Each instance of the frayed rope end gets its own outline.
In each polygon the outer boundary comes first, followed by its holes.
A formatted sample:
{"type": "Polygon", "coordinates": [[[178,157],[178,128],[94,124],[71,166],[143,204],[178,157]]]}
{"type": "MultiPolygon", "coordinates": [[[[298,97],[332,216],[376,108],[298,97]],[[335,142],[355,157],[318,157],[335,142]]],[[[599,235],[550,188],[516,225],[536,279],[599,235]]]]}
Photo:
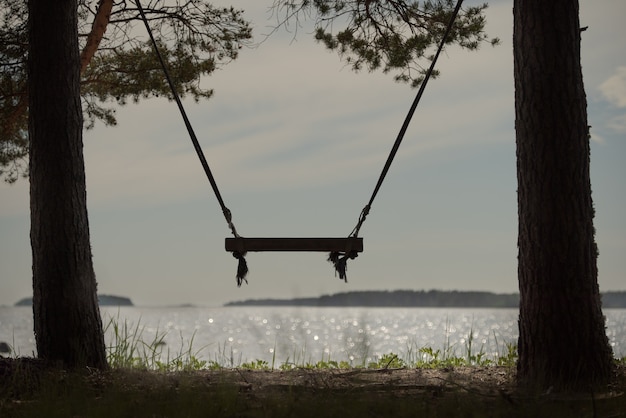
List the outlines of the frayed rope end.
{"type": "Polygon", "coordinates": [[[356,258],[359,254],[355,251],[347,253],[337,252],[330,252],[327,260],[333,264],[335,269],[335,276],[339,275],[340,280],[344,280],[347,284],[347,260],[356,258]]]}
{"type": "Polygon", "coordinates": [[[233,257],[238,258],[238,265],[236,277],[237,279],[237,286],[240,287],[244,281],[248,284],[246,277],[249,271],[245,257],[246,253],[233,252],[233,257]]]}

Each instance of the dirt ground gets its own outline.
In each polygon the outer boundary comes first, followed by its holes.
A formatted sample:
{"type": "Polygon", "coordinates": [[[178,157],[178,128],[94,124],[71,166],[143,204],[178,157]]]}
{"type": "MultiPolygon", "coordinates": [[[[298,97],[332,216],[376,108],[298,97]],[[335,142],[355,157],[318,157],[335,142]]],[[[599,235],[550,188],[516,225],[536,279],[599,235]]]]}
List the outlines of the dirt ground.
{"type": "MultiPolygon", "coordinates": [[[[263,392],[297,387],[303,390],[330,389],[337,391],[365,391],[370,392],[383,391],[388,392],[392,387],[395,394],[408,396],[412,393],[425,391],[440,392],[447,389],[460,389],[468,391],[494,394],[514,391],[514,376],[508,368],[490,367],[459,367],[451,369],[357,369],[351,370],[329,369],[296,369],[288,371],[231,370],[205,373],[205,378],[216,383],[227,381],[240,387],[241,391],[263,392]]],[[[205,372],[195,372],[201,375],[205,372]]]]}
{"type": "MultiPolygon", "coordinates": [[[[540,417],[613,418],[626,417],[626,398],[624,394],[626,379],[626,368],[619,369],[620,376],[615,386],[601,393],[571,393],[565,394],[549,393],[531,394],[520,390],[516,385],[514,370],[504,367],[474,367],[439,368],[361,369],[346,370],[336,369],[295,369],[288,371],[271,371],[236,369],[194,372],[188,375],[176,373],[163,377],[171,380],[168,386],[177,385],[180,379],[192,379],[193,384],[214,387],[237,387],[240,401],[248,404],[246,411],[257,410],[279,399],[288,399],[299,404],[298,412],[288,416],[326,416],[321,411],[336,411],[328,416],[414,417],[419,416],[454,417],[540,417]],[[346,411],[336,404],[352,405],[346,411]],[[363,409],[355,409],[355,404],[360,404],[363,409]],[[307,408],[302,405],[313,405],[307,408]]],[[[240,416],[258,416],[253,413],[240,416]]],[[[269,414],[274,417],[275,411],[269,414]]]]}
{"type": "MultiPolygon", "coordinates": [[[[0,360],[0,389],[11,389],[0,398],[0,417],[3,410],[17,417],[38,416],[40,409],[33,414],[26,413],[36,399],[44,410],[67,408],[86,411],[77,416],[93,417],[108,416],[108,411],[99,416],[93,409],[100,404],[106,412],[113,406],[125,408],[122,416],[189,416],[286,417],[331,416],[412,417],[416,416],[451,417],[604,417],[609,418],[626,417],[626,366],[619,367],[615,385],[601,393],[525,393],[516,386],[514,369],[494,366],[482,367],[371,369],[314,369],[298,368],[286,371],[268,370],[226,369],[163,373],[136,370],[88,371],[80,374],[78,385],[87,389],[89,396],[79,390],[79,396],[69,396],[67,401],[59,401],[55,394],[52,407],[42,402],[41,389],[29,390],[29,381],[52,381],[55,393],[73,378],[62,371],[45,370],[36,360],[0,360]],[[214,414],[206,415],[207,405],[214,405],[214,414]],[[151,407],[159,411],[158,415],[149,412],[151,407]],[[191,407],[198,405],[197,415],[191,407]]],[[[64,395],[72,390],[62,389],[64,395]]]]}

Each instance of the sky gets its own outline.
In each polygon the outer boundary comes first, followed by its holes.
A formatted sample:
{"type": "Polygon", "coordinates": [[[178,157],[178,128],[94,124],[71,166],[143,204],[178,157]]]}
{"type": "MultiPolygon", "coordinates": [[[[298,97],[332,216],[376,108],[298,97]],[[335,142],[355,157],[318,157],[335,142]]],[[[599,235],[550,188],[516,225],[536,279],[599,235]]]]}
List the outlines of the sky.
{"type": "MultiPolygon", "coordinates": [[[[151,99],[117,109],[118,127],[98,125],[84,133],[88,207],[93,258],[99,293],[127,296],[139,306],[190,304],[212,306],[243,299],[309,297],[348,291],[409,289],[474,290],[517,293],[517,214],[512,43],[512,1],[495,0],[487,10],[487,34],[502,39],[499,47],[484,46],[476,53],[448,47],[437,63],[442,75],[429,83],[390,171],[361,230],[365,251],[348,263],[348,284],[338,279],[323,253],[248,253],[249,284],[236,287],[236,260],[224,250],[224,238],[232,236],[190,141],[176,105],[163,99],[151,99]]],[[[335,53],[314,42],[310,27],[278,31],[265,40],[274,22],[268,8],[272,2],[219,0],[213,4],[239,6],[253,25],[258,47],[242,50],[239,58],[202,81],[216,91],[212,98],[201,102],[185,101],[186,110],[239,233],[249,237],[347,237],[369,198],[417,90],[393,81],[391,74],[352,72],[335,53]]],[[[589,27],[582,35],[583,71],[591,130],[591,171],[601,291],[626,290],[626,31],[622,22],[626,9],[624,0],[580,0],[580,22],[589,27]]],[[[10,305],[32,293],[28,182],[20,179],[15,185],[0,184],[0,305],[10,305]]]]}

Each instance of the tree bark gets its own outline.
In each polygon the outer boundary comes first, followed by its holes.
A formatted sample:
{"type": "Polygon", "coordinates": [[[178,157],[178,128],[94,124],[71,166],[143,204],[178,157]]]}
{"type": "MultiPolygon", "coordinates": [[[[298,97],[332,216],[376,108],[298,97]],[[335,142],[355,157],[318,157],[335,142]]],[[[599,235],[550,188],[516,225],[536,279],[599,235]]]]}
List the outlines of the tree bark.
{"type": "Polygon", "coordinates": [[[80,74],[83,74],[98,49],[106,31],[107,26],[109,22],[114,0],[99,0],[98,9],[92,25],[91,31],[87,37],[86,43],[80,55],[80,74]]]}
{"type": "Polygon", "coordinates": [[[29,103],[31,236],[33,266],[34,326],[38,356],[51,365],[72,368],[88,366],[98,368],[107,368],[102,325],[97,299],[95,275],[92,262],[86,201],[86,191],[82,136],[82,112],[80,98],[80,68],[77,26],[77,0],[29,0],[29,60],[28,65],[29,103]]]}
{"type": "Polygon", "coordinates": [[[610,381],[613,363],[611,349],[606,335],[597,280],[597,249],[594,238],[593,216],[594,212],[591,195],[589,131],[580,58],[580,38],[578,0],[514,0],[514,60],[519,232],[518,239],[518,268],[520,299],[518,380],[539,389],[549,388],[585,390],[610,381]]]}

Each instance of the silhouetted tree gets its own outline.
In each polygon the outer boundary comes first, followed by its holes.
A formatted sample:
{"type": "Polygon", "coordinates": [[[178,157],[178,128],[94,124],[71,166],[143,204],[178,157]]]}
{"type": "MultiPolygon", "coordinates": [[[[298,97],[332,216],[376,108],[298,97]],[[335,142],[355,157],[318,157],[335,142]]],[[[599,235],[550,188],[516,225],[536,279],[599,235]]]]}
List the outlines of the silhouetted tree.
{"type": "MultiPolygon", "coordinates": [[[[34,324],[38,355],[49,363],[69,368],[84,366],[106,368],[106,361],[102,325],[98,306],[89,235],[82,142],[83,113],[91,126],[97,118],[108,124],[115,124],[114,110],[102,107],[102,103],[113,99],[120,104],[162,94],[169,95],[169,89],[151,44],[131,29],[140,16],[134,4],[109,0],[62,0],[58,2],[0,0],[0,175],[12,183],[23,170],[19,161],[28,155],[31,191],[31,242],[33,261],[33,300],[34,324]]],[[[241,12],[231,8],[215,8],[203,1],[181,1],[147,0],[145,10],[152,27],[162,43],[161,48],[181,95],[189,94],[197,100],[210,97],[212,91],[200,87],[199,77],[212,72],[218,65],[236,58],[243,43],[251,37],[250,27],[241,18],[241,12]]]]}
{"type": "MultiPolygon", "coordinates": [[[[116,125],[115,109],[109,106],[112,101],[121,106],[128,102],[156,96],[170,96],[169,87],[165,80],[159,63],[144,31],[132,29],[141,19],[134,2],[115,2],[111,0],[78,0],[78,46],[80,50],[81,92],[83,109],[87,128],[92,127],[97,119],[108,125],[116,125]]],[[[205,1],[165,0],[144,0],[145,13],[160,44],[160,51],[167,61],[172,78],[181,96],[190,96],[197,100],[211,97],[212,90],[200,86],[200,78],[236,58],[240,49],[251,37],[251,28],[242,18],[242,11],[227,7],[215,7],[205,1]]],[[[13,182],[21,175],[27,175],[24,162],[28,153],[27,121],[28,117],[28,85],[26,71],[28,43],[26,1],[0,0],[0,175],[6,182],[13,182]]]]}
{"type": "Polygon", "coordinates": [[[581,36],[578,0],[557,0],[547,3],[541,0],[514,0],[514,60],[519,232],[519,263],[518,267],[520,298],[518,379],[536,388],[589,389],[595,385],[607,383],[611,376],[612,354],[606,334],[597,279],[597,249],[594,237],[593,217],[594,213],[591,196],[589,131],[580,57],[581,36]]]}
{"type": "MultiPolygon", "coordinates": [[[[274,9],[280,25],[298,27],[303,19],[313,18],[315,39],[329,49],[337,52],[344,61],[355,71],[362,70],[392,72],[396,81],[409,83],[414,87],[420,85],[430,64],[430,59],[446,30],[454,9],[455,0],[442,0],[421,2],[401,0],[338,0],[320,1],[298,0],[274,0],[274,9]]],[[[498,44],[499,38],[489,39],[484,30],[487,3],[465,7],[458,14],[445,44],[455,44],[469,50],[477,50],[483,43],[498,44]]],[[[436,69],[431,76],[439,75],[436,69]]]]}
{"type": "Polygon", "coordinates": [[[38,356],[49,364],[70,368],[88,366],[102,369],[107,367],[102,325],[97,299],[88,225],[82,135],[83,122],[80,95],[80,66],[77,25],[77,0],[30,0],[28,4],[29,20],[29,53],[28,57],[30,162],[31,238],[33,265],[33,296],[34,327],[38,356]]]}

